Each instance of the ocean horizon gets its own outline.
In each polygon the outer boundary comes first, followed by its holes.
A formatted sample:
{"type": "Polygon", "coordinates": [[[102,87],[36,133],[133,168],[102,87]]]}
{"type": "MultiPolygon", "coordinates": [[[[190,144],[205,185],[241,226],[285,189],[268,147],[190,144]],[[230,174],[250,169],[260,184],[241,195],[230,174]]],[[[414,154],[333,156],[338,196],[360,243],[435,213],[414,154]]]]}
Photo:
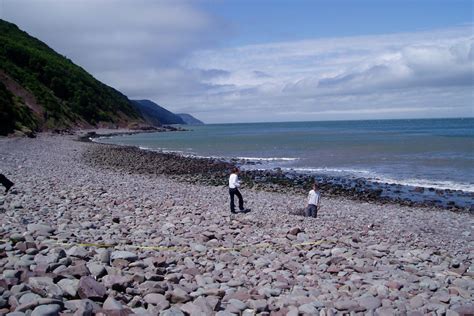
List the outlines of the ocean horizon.
{"type": "Polygon", "coordinates": [[[243,168],[252,169],[271,169],[280,168],[287,171],[366,179],[370,181],[474,192],[474,118],[454,118],[438,119],[409,119],[334,121],[280,122],[210,124],[199,126],[184,126],[188,131],[161,133],[144,133],[100,138],[98,142],[135,146],[143,149],[164,152],[171,152],[189,156],[219,158],[227,160],[239,160],[243,168]]]}

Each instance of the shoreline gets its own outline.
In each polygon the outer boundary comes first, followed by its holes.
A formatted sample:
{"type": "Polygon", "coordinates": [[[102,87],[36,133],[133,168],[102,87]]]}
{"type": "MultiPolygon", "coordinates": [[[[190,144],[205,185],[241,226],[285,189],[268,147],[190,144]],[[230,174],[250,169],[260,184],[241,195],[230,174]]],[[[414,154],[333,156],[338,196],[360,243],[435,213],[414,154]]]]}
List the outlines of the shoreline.
{"type": "MultiPolygon", "coordinates": [[[[312,172],[300,172],[278,168],[271,169],[249,169],[241,170],[241,177],[247,186],[270,191],[286,190],[290,189],[298,193],[304,193],[310,187],[315,178],[320,185],[323,194],[348,197],[357,200],[380,203],[394,203],[402,205],[431,207],[433,206],[452,211],[468,212],[474,214],[474,192],[468,192],[460,190],[434,188],[374,181],[359,177],[333,176],[312,172]]],[[[92,141],[99,144],[122,147],[131,149],[120,153],[123,154],[134,155],[136,159],[140,159],[141,153],[151,153],[157,157],[161,155],[165,157],[175,156],[179,161],[183,161],[183,169],[190,165],[201,164],[205,160],[211,163],[218,161],[225,167],[215,174],[211,174],[207,171],[203,173],[191,172],[192,176],[183,180],[211,185],[225,185],[227,174],[232,166],[244,166],[250,162],[245,159],[229,158],[231,159],[199,157],[172,152],[168,153],[132,146],[102,143],[98,141],[92,141]]],[[[121,161],[100,160],[106,164],[124,168],[134,172],[133,162],[120,166],[121,161]]],[[[149,173],[153,173],[153,167],[149,166],[149,173]]],[[[102,136],[111,137],[117,135],[101,135],[95,138],[102,136]]],[[[148,167],[142,166],[142,172],[148,167]]],[[[152,160],[151,155],[145,154],[147,156],[152,160]]],[[[252,167],[256,164],[251,162],[252,167]]]]}
{"type": "Polygon", "coordinates": [[[54,314],[133,313],[139,315],[186,315],[194,312],[209,315],[345,315],[427,313],[462,315],[474,312],[472,248],[474,240],[472,235],[473,215],[432,208],[373,203],[323,195],[318,219],[292,215],[292,211],[304,207],[306,195],[284,190],[273,192],[250,189],[244,185],[241,191],[251,213],[230,215],[226,187],[187,183],[166,174],[126,172],[117,168],[94,166],[82,158],[91,150],[102,148],[114,155],[109,146],[80,142],[73,136],[40,135],[37,139],[0,139],[0,169],[16,183],[7,195],[0,195],[0,315],[15,311],[21,316],[46,310],[54,314]]]}
{"type": "Polygon", "coordinates": [[[85,129],[77,130],[73,131],[71,135],[78,135],[78,140],[86,142],[93,142],[92,138],[93,139],[99,139],[102,137],[111,137],[123,135],[130,135],[146,133],[172,132],[183,131],[188,131],[182,128],[169,125],[164,125],[160,127],[153,127],[145,129],[85,129]]]}

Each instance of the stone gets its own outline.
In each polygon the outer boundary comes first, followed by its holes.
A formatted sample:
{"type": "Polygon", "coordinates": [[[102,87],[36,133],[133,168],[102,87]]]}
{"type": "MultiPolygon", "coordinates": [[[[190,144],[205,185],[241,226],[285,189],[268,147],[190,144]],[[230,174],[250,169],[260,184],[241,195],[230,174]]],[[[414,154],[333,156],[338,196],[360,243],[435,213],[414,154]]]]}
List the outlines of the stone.
{"type": "Polygon", "coordinates": [[[199,252],[203,252],[202,253],[207,251],[207,247],[203,245],[199,244],[196,244],[192,245],[192,250],[199,252]]]}
{"type": "Polygon", "coordinates": [[[21,271],[19,270],[4,270],[2,274],[4,276],[2,277],[7,279],[12,278],[16,278],[16,279],[20,278],[21,274],[21,271]]]}
{"type": "Polygon", "coordinates": [[[64,292],[66,294],[70,296],[71,297],[75,297],[77,294],[78,289],[79,285],[79,280],[75,279],[61,279],[57,284],[64,292]]]}
{"type": "Polygon", "coordinates": [[[192,302],[188,302],[182,305],[181,305],[180,309],[187,315],[202,315],[203,313],[198,305],[197,305],[192,302]]]}
{"type": "Polygon", "coordinates": [[[101,263],[108,264],[110,263],[111,252],[110,249],[108,249],[100,248],[98,251],[99,255],[99,259],[101,263]]]}
{"type": "Polygon", "coordinates": [[[48,265],[54,263],[58,262],[59,258],[56,254],[49,253],[48,255],[36,254],[33,260],[35,261],[35,263],[39,265],[42,264],[48,265]]]}
{"type": "Polygon", "coordinates": [[[228,282],[227,283],[228,286],[233,287],[238,287],[243,285],[243,281],[241,280],[233,279],[228,282]]]}
{"type": "Polygon", "coordinates": [[[195,299],[193,303],[196,304],[205,315],[209,315],[213,313],[215,308],[219,302],[219,299],[209,296],[207,297],[203,296],[199,296],[199,297],[195,299]]]}
{"type": "Polygon", "coordinates": [[[28,283],[31,288],[35,290],[35,292],[44,293],[44,295],[49,294],[55,297],[59,297],[63,296],[63,292],[61,288],[55,284],[54,283],[52,278],[48,277],[31,277],[28,279],[28,283]]]}
{"type": "Polygon", "coordinates": [[[326,272],[331,273],[339,273],[342,269],[342,268],[338,266],[333,264],[332,266],[331,264],[331,266],[327,268],[326,272]]]}
{"type": "Polygon", "coordinates": [[[376,310],[376,314],[380,316],[390,316],[395,315],[397,314],[396,310],[390,307],[382,307],[376,310]]]}
{"type": "Polygon", "coordinates": [[[424,303],[423,297],[421,295],[417,295],[413,297],[409,300],[410,307],[414,309],[420,308],[424,303]]]}
{"type": "Polygon", "coordinates": [[[310,315],[314,315],[318,313],[318,311],[314,305],[309,303],[305,304],[304,304],[299,307],[298,310],[301,313],[310,315]]]}
{"type": "Polygon", "coordinates": [[[32,233],[36,233],[36,234],[48,236],[52,234],[55,230],[54,228],[48,225],[44,224],[28,224],[27,227],[28,232],[32,233]]]}
{"type": "Polygon", "coordinates": [[[235,299],[230,299],[226,308],[226,311],[230,311],[228,312],[239,314],[239,313],[247,308],[247,304],[239,300],[235,299]]]}
{"type": "Polygon", "coordinates": [[[79,281],[78,293],[79,297],[80,297],[84,299],[101,299],[105,296],[106,292],[106,288],[91,277],[89,276],[83,276],[79,281]]]}
{"type": "Polygon", "coordinates": [[[160,310],[163,310],[169,307],[170,305],[168,301],[164,295],[156,293],[152,293],[145,295],[144,300],[146,303],[154,305],[160,310]]]}
{"type": "Polygon", "coordinates": [[[88,299],[84,299],[82,300],[70,300],[65,302],[65,308],[72,311],[72,312],[76,312],[77,311],[76,315],[91,315],[100,309],[100,306],[98,305],[94,302],[88,299]]]}
{"type": "Polygon", "coordinates": [[[69,256],[80,258],[82,259],[87,258],[89,257],[89,253],[86,248],[85,248],[81,246],[74,246],[72,247],[66,251],[66,254],[69,256]]]}
{"type": "Polygon", "coordinates": [[[256,314],[254,310],[250,309],[247,309],[243,311],[241,315],[242,316],[255,316],[256,314]]]}
{"type": "Polygon", "coordinates": [[[61,311],[61,306],[57,304],[50,304],[46,305],[42,305],[38,306],[32,311],[31,316],[58,316],[60,311],[61,311]]]}
{"type": "Polygon", "coordinates": [[[103,309],[108,310],[121,310],[123,309],[123,305],[114,298],[115,297],[109,296],[105,301],[103,304],[103,309]]]}
{"type": "Polygon", "coordinates": [[[132,281],[132,277],[128,276],[114,275],[107,275],[102,278],[102,282],[105,287],[107,288],[111,288],[115,290],[119,291],[123,290],[130,285],[132,281]]]}
{"type": "Polygon", "coordinates": [[[433,300],[437,300],[439,302],[445,303],[449,303],[450,301],[450,297],[448,292],[446,291],[438,291],[432,298],[433,300]]]}
{"type": "Polygon", "coordinates": [[[225,291],[223,289],[215,288],[208,288],[204,290],[203,293],[204,294],[208,296],[224,297],[223,296],[225,295],[225,291]]]}
{"type": "Polygon", "coordinates": [[[366,296],[358,299],[358,304],[363,307],[368,311],[377,309],[378,308],[382,305],[382,303],[380,299],[372,296],[366,296]]]}
{"type": "Polygon", "coordinates": [[[386,283],[386,287],[390,288],[388,289],[396,290],[400,290],[403,286],[403,284],[399,282],[395,281],[390,281],[386,283]]]}
{"type": "Polygon", "coordinates": [[[138,258],[138,256],[134,253],[127,251],[113,251],[110,256],[110,260],[112,261],[117,259],[121,259],[126,260],[130,262],[136,261],[138,258]]]}
{"type": "Polygon", "coordinates": [[[21,294],[22,292],[26,292],[30,290],[30,287],[25,284],[26,283],[22,283],[17,285],[12,286],[10,290],[11,294],[21,294]]]}
{"type": "Polygon", "coordinates": [[[87,267],[84,261],[79,261],[72,265],[61,271],[60,274],[64,276],[71,276],[79,278],[83,276],[86,276],[90,274],[90,272],[87,267]]]}
{"type": "Polygon", "coordinates": [[[104,265],[94,262],[88,262],[86,265],[91,275],[95,276],[95,277],[99,278],[103,276],[107,273],[104,265]]]}
{"type": "Polygon", "coordinates": [[[424,279],[424,280],[420,282],[420,287],[423,288],[428,289],[431,291],[435,291],[439,288],[439,284],[435,281],[430,279],[424,279]]]}
{"type": "Polygon", "coordinates": [[[162,316],[185,316],[185,314],[179,309],[175,307],[171,307],[171,308],[161,312],[160,313],[159,315],[162,316]]]}
{"type": "Polygon", "coordinates": [[[29,292],[27,292],[20,297],[18,301],[19,301],[20,305],[25,305],[29,303],[33,302],[41,298],[41,296],[35,293],[29,292]]]}
{"type": "Polygon", "coordinates": [[[178,287],[176,287],[170,294],[170,301],[173,303],[184,303],[190,300],[191,298],[187,293],[187,292],[182,289],[178,287]]]}
{"type": "Polygon", "coordinates": [[[336,257],[348,251],[347,250],[346,248],[342,248],[334,247],[336,248],[332,248],[330,252],[332,256],[336,257]]]}
{"type": "Polygon", "coordinates": [[[257,300],[250,300],[249,303],[249,307],[253,309],[258,312],[262,312],[266,310],[268,306],[267,301],[263,299],[259,299],[257,300]]]}
{"type": "Polygon", "coordinates": [[[455,308],[454,307],[454,311],[461,315],[474,315],[474,304],[468,304],[455,308]]]}
{"type": "Polygon", "coordinates": [[[288,232],[288,234],[295,236],[302,231],[299,227],[295,227],[291,228],[288,232]]]}
{"type": "Polygon", "coordinates": [[[345,310],[352,311],[358,308],[359,305],[355,301],[351,300],[343,300],[341,301],[337,301],[334,303],[334,307],[338,310],[345,310]]]}
{"type": "Polygon", "coordinates": [[[9,238],[12,242],[16,243],[25,241],[25,236],[22,236],[24,235],[17,233],[13,233],[15,234],[11,234],[9,238]]]}

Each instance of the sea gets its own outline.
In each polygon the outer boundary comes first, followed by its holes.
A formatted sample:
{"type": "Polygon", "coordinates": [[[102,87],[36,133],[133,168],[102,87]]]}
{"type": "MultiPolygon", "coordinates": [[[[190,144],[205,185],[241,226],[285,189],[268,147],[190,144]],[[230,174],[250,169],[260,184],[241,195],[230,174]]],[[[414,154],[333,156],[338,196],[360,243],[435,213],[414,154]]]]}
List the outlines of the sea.
{"type": "Polygon", "coordinates": [[[454,119],[412,119],[390,120],[338,121],[260,123],[212,124],[198,126],[182,126],[188,130],[177,132],[145,133],[101,138],[98,142],[136,146],[144,149],[163,152],[173,152],[188,156],[221,158],[227,160],[236,160],[245,162],[243,168],[268,169],[280,168],[286,171],[354,178],[363,178],[373,182],[381,182],[440,189],[460,190],[466,192],[474,192],[474,118],[458,118],[454,119]]]}

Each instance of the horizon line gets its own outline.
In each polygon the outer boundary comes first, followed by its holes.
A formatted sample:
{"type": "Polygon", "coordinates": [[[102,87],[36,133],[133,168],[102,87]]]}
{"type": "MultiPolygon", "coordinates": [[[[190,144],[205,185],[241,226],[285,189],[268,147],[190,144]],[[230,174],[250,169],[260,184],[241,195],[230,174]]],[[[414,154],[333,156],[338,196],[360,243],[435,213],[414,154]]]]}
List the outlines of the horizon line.
{"type": "MultiPolygon", "coordinates": [[[[474,119],[474,116],[459,116],[457,117],[444,117],[422,118],[396,118],[364,119],[337,119],[331,120],[333,119],[321,120],[304,120],[298,121],[300,120],[290,121],[266,121],[244,122],[230,122],[208,123],[204,123],[204,125],[209,125],[232,124],[252,124],[275,123],[294,123],[317,122],[342,122],[365,121],[390,121],[413,120],[434,120],[457,119],[474,119]]],[[[176,124],[179,125],[181,124],[176,124]]]]}

